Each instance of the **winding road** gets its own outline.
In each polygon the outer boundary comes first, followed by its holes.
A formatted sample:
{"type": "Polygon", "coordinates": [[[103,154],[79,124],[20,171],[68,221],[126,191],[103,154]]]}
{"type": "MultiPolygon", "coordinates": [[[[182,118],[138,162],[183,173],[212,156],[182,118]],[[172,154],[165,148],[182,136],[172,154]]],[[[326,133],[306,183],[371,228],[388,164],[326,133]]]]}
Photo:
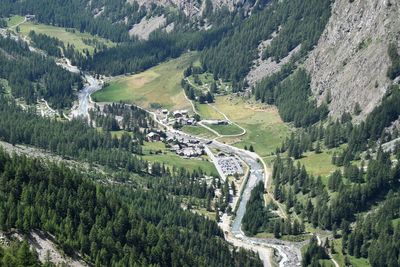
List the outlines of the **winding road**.
{"type": "MultiPolygon", "coordinates": [[[[199,140],[210,148],[217,149],[224,152],[236,155],[244,161],[250,168],[250,174],[241,196],[235,216],[233,220],[225,213],[222,217],[222,221],[219,225],[224,231],[226,240],[236,246],[252,250],[258,252],[263,262],[265,267],[272,267],[272,257],[274,249],[278,255],[280,267],[285,267],[300,266],[301,258],[301,253],[300,248],[305,244],[291,242],[270,238],[266,239],[262,238],[247,237],[241,229],[242,220],[246,210],[246,206],[251,194],[252,189],[260,182],[268,182],[269,176],[266,167],[259,156],[256,153],[234,147],[230,145],[222,143],[216,140],[210,140],[190,135],[174,129],[170,126],[165,124],[158,119],[155,113],[145,110],[153,115],[154,119],[159,125],[164,127],[168,136],[183,137],[199,140]]],[[[92,102],[90,97],[92,93],[102,88],[102,82],[90,75],[86,74],[85,77],[87,84],[78,94],[78,103],[73,109],[71,113],[71,117],[88,116],[88,111],[92,102]]],[[[76,72],[77,68],[71,65],[68,61],[58,63],[71,71],[76,72]]]]}
{"type": "Polygon", "coordinates": [[[278,239],[270,238],[266,239],[262,238],[247,237],[241,229],[242,220],[246,210],[247,203],[250,198],[252,189],[260,182],[262,182],[266,179],[269,179],[269,173],[266,172],[264,166],[261,162],[259,157],[256,153],[234,147],[214,140],[209,144],[210,140],[189,135],[178,130],[174,130],[169,126],[161,123],[167,130],[167,135],[171,137],[196,139],[204,143],[208,147],[236,155],[242,159],[250,168],[250,174],[240,199],[239,205],[237,209],[235,218],[233,220],[226,214],[222,215],[222,220],[219,225],[224,230],[226,240],[238,247],[242,247],[248,249],[258,252],[263,262],[265,267],[272,266],[271,260],[272,250],[276,250],[280,257],[279,267],[300,266],[301,258],[301,253],[300,249],[305,243],[299,243],[284,241],[278,239]]]}
{"type": "MultiPolygon", "coordinates": [[[[244,161],[250,168],[250,173],[242,191],[234,220],[225,213],[222,217],[222,221],[219,225],[224,231],[226,240],[236,246],[252,250],[258,252],[263,262],[266,267],[273,266],[272,261],[273,250],[278,254],[279,262],[279,267],[284,267],[301,266],[301,253],[300,249],[304,244],[304,242],[300,243],[292,242],[271,238],[259,238],[249,237],[245,235],[241,228],[244,214],[253,189],[258,183],[264,181],[267,185],[270,176],[267,168],[262,160],[256,153],[237,148],[227,144],[222,143],[216,140],[210,140],[190,135],[174,129],[158,120],[156,114],[146,110],[148,112],[153,115],[155,120],[165,128],[167,135],[172,136],[183,136],[198,140],[211,148],[216,149],[232,154],[236,155],[244,161]]],[[[91,94],[103,88],[103,81],[88,74],[83,74],[87,83],[84,87],[78,94],[78,103],[73,107],[69,119],[76,117],[88,117],[88,111],[93,103],[91,99],[91,94]]],[[[56,63],[70,71],[83,75],[81,71],[76,67],[72,65],[68,59],[63,59],[56,63]]],[[[212,107],[221,113],[230,122],[229,118],[213,106],[212,107]]],[[[247,131],[238,125],[243,131],[239,136],[245,134],[247,131]]],[[[195,112],[195,108],[192,102],[190,101],[195,112]]],[[[32,47],[33,51],[38,52],[35,48],[32,47]]],[[[5,32],[0,31],[0,34],[5,34],[5,32]]],[[[332,259],[335,265],[339,265],[332,259]]],[[[237,208],[233,206],[233,211],[237,208]]],[[[286,214],[283,211],[282,215],[286,214]]]]}

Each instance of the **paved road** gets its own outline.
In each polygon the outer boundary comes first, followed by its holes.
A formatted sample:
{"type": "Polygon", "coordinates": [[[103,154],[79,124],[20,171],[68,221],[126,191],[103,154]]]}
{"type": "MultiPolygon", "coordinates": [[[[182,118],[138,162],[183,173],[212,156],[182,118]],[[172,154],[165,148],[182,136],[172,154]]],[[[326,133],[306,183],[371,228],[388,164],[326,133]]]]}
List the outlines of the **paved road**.
{"type": "MultiPolygon", "coordinates": [[[[251,249],[258,252],[266,267],[271,266],[271,248],[275,249],[278,253],[281,259],[279,263],[280,267],[293,266],[300,266],[301,258],[300,248],[303,244],[299,243],[287,242],[275,239],[269,239],[253,238],[245,236],[241,229],[242,220],[246,210],[246,206],[251,194],[252,189],[260,182],[264,181],[265,177],[265,168],[259,160],[259,156],[254,153],[215,141],[208,146],[239,156],[250,168],[250,175],[243,191],[237,211],[231,227],[229,226],[230,220],[225,213],[223,217],[223,226],[226,239],[233,244],[247,249],[251,249]]],[[[87,84],[78,94],[78,104],[71,112],[72,117],[88,117],[88,109],[92,103],[90,98],[91,94],[102,88],[102,81],[94,78],[93,76],[86,74],[85,77],[87,84]]],[[[165,127],[167,131],[167,135],[173,135],[184,136],[199,140],[205,143],[209,141],[205,139],[196,137],[173,129],[157,120],[157,116],[152,112],[156,121],[165,127]]],[[[73,73],[80,73],[79,69],[71,64],[67,58],[57,63],[73,73]]],[[[1,36],[7,33],[0,31],[1,36]]]]}
{"type": "MultiPolygon", "coordinates": [[[[149,112],[153,115],[155,120],[166,129],[167,135],[171,137],[175,136],[179,138],[187,138],[196,139],[206,144],[211,148],[218,149],[225,152],[237,155],[250,167],[250,175],[243,191],[232,227],[229,226],[230,220],[224,213],[224,220],[221,226],[224,230],[226,239],[233,244],[247,249],[251,249],[258,252],[266,267],[272,266],[271,261],[271,249],[275,249],[278,253],[280,258],[279,266],[283,267],[300,266],[301,258],[300,248],[303,244],[282,241],[275,239],[265,239],[248,237],[241,231],[242,220],[246,210],[246,206],[251,194],[252,189],[260,182],[263,182],[266,177],[265,170],[265,166],[262,164],[258,155],[254,153],[225,144],[215,140],[209,143],[210,140],[189,135],[180,131],[174,129],[158,120],[156,114],[149,112]]],[[[102,89],[102,82],[89,75],[85,75],[85,78],[88,83],[78,94],[78,105],[71,113],[72,117],[84,116],[88,116],[88,110],[91,103],[90,95],[96,91],[102,89]]],[[[65,63],[59,63],[72,71],[78,70],[71,65],[69,61],[65,63]]]]}
{"type": "MultiPolygon", "coordinates": [[[[250,175],[242,194],[238,209],[237,209],[235,218],[232,223],[230,231],[235,238],[252,245],[260,252],[259,246],[260,248],[268,247],[277,250],[281,258],[278,266],[300,266],[301,258],[301,253],[300,249],[303,244],[298,243],[286,242],[276,239],[267,239],[246,237],[241,228],[243,217],[246,211],[246,206],[250,198],[252,190],[260,182],[264,182],[265,175],[264,171],[264,167],[258,159],[258,156],[254,153],[214,141],[210,146],[238,155],[250,168],[250,175]]],[[[264,262],[264,266],[270,266],[270,259],[265,259],[264,255],[260,255],[264,262]]]]}
{"type": "MultiPolygon", "coordinates": [[[[260,182],[263,182],[265,177],[264,168],[263,164],[260,162],[257,154],[216,141],[214,141],[206,146],[239,156],[250,168],[250,175],[242,194],[238,209],[237,208],[236,216],[230,227],[230,218],[225,214],[220,225],[224,230],[226,239],[233,244],[247,249],[251,249],[258,252],[266,267],[271,266],[271,249],[275,249],[278,253],[280,258],[279,266],[282,267],[301,266],[301,253],[300,249],[305,243],[301,243],[289,242],[271,238],[267,239],[248,237],[241,231],[242,220],[246,210],[246,206],[251,194],[252,189],[260,182]]],[[[191,138],[200,140],[202,142],[207,142],[208,140],[189,135],[185,133],[172,129],[169,126],[162,125],[167,128],[167,135],[171,137],[184,138],[191,138]]]]}

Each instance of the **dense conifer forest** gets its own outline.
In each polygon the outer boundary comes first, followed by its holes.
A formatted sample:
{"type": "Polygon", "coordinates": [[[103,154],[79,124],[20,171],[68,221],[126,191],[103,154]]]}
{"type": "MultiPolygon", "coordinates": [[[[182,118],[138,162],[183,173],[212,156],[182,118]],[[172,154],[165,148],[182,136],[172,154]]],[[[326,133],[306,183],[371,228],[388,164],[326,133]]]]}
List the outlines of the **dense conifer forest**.
{"type": "Polygon", "coordinates": [[[0,37],[0,78],[6,79],[11,89],[11,94],[17,98],[21,97],[29,103],[33,103],[42,98],[46,99],[52,107],[57,108],[71,107],[74,96],[74,90],[79,90],[82,86],[81,76],[73,74],[56,65],[53,60],[34,52],[30,51],[28,45],[22,41],[15,41],[10,38],[6,38],[0,37]]]}
{"type": "MultiPolygon", "coordinates": [[[[69,0],[65,1],[59,0],[55,1],[51,0],[37,0],[21,1],[6,0],[0,2],[0,16],[5,17],[9,16],[11,14],[18,14],[23,15],[30,14],[34,14],[39,22],[66,28],[73,28],[77,29],[81,32],[87,32],[104,37],[117,42],[120,42],[129,40],[128,30],[129,30],[128,26],[120,21],[115,23],[110,19],[102,17],[95,18],[93,13],[91,14],[90,10],[82,7],[85,6],[87,1],[77,0],[69,0]]],[[[130,7],[134,10],[125,10],[128,12],[136,13],[135,7],[127,4],[126,1],[107,1],[110,7],[115,3],[114,11],[118,9],[118,6],[127,8],[130,7]]]]}
{"type": "MultiPolygon", "coordinates": [[[[245,1],[232,11],[227,8],[215,9],[211,0],[205,0],[203,13],[197,19],[189,18],[180,11],[153,4],[147,9],[134,2],[123,0],[1,0],[0,5],[0,28],[7,28],[6,18],[15,15],[34,14],[33,23],[41,23],[99,36],[114,42],[113,47],[95,43],[93,51],[79,51],[75,46],[43,34],[29,33],[29,44],[37,49],[31,49],[23,39],[0,37],[0,141],[40,149],[50,155],[59,155],[63,164],[9,154],[0,149],[0,230],[8,234],[16,232],[28,235],[31,230],[40,230],[55,236],[59,246],[68,255],[78,252],[89,264],[100,266],[261,266],[258,254],[230,246],[217,224],[222,213],[232,214],[231,203],[236,190],[235,183],[212,177],[200,169],[190,170],[145,160],[144,141],[147,133],[157,131],[162,137],[166,136],[147,112],[137,107],[118,103],[100,105],[89,111],[88,120],[66,120],[62,111],[70,108],[82,86],[82,78],[58,66],[54,59],[65,57],[87,74],[112,76],[138,73],[185,52],[196,51],[200,60],[184,71],[181,85],[188,98],[201,104],[217,102],[220,94],[235,93],[235,97],[276,106],[280,117],[290,130],[274,153],[270,153],[272,172],[271,200],[266,206],[264,182],[256,185],[247,204],[242,223],[244,234],[251,236],[266,232],[277,239],[309,238],[309,229],[329,231],[324,245],[314,235],[303,251],[302,266],[318,266],[332,257],[334,249],[329,240],[340,240],[341,252],[346,266],[350,266],[349,257],[366,260],[373,267],[400,267],[400,212],[400,145],[394,145],[389,149],[382,145],[399,137],[399,131],[394,124],[400,117],[400,87],[396,84],[388,88],[380,103],[363,119],[360,104],[356,103],[353,111],[345,112],[336,118],[329,117],[330,91],[324,101],[318,104],[311,91],[311,78],[303,66],[308,54],[318,42],[331,14],[332,0],[275,0],[245,1]],[[130,28],[143,18],[165,15],[166,25],[174,23],[174,30],[168,33],[162,29],[153,31],[146,41],[129,35],[130,28]],[[259,56],[279,63],[290,54],[291,58],[277,71],[250,87],[245,78],[259,56]],[[300,160],[312,154],[318,155],[328,151],[334,168],[327,176],[314,175],[300,160]],[[57,119],[40,117],[34,105],[43,99],[61,114],[57,119]],[[191,77],[198,85],[202,73],[209,84],[199,89],[189,82],[191,77]],[[215,215],[216,222],[196,214],[197,208],[215,215]],[[89,168],[76,169],[67,164],[69,159],[89,168]],[[229,84],[229,92],[218,92],[220,84],[229,84]],[[270,45],[263,47],[259,45],[268,40],[270,45]]],[[[8,247],[0,247],[0,266],[53,266],[49,263],[41,263],[26,241],[13,241],[8,247]]],[[[400,74],[400,56],[397,44],[395,40],[388,45],[390,64],[385,75],[395,82],[400,74]]],[[[157,155],[162,150],[147,152],[157,155]]],[[[200,120],[198,113],[194,118],[200,120]]]]}
{"type": "Polygon", "coordinates": [[[263,102],[276,105],[283,120],[289,122],[294,122],[295,127],[305,127],[314,124],[319,121],[324,119],[328,114],[328,109],[325,103],[317,107],[315,100],[310,100],[311,92],[309,83],[311,82],[305,70],[299,69],[287,79],[281,82],[276,83],[276,79],[279,79],[280,73],[273,75],[262,81],[254,88],[256,99],[259,99],[263,102]]]}
{"type": "MultiPolygon", "coordinates": [[[[250,235],[265,232],[273,233],[276,238],[285,235],[298,235],[303,233],[304,229],[303,223],[308,223],[317,228],[331,230],[336,238],[342,238],[342,254],[361,258],[367,258],[372,266],[398,266],[398,243],[396,238],[399,232],[397,220],[399,215],[394,203],[398,202],[398,191],[400,187],[399,164],[399,147],[395,145],[394,150],[386,152],[378,145],[399,137],[398,131],[388,131],[387,127],[399,117],[399,87],[393,86],[380,104],[359,124],[352,123],[352,116],[345,112],[340,119],[317,123],[300,129],[286,138],[277,152],[277,157],[274,161],[272,174],[274,198],[285,205],[287,211],[292,217],[299,216],[301,223],[292,220],[282,221],[275,219],[271,212],[277,208],[272,204],[266,207],[264,205],[262,184],[255,188],[252,193],[243,222],[243,229],[250,235]],[[329,175],[326,183],[322,182],[322,177],[309,174],[305,167],[299,163],[295,164],[294,160],[301,159],[306,152],[322,153],[322,146],[329,149],[342,147],[338,153],[333,153],[332,163],[341,167],[329,175]],[[385,253],[379,251],[384,247],[385,253]]],[[[303,256],[303,266],[319,266],[319,260],[328,259],[327,252],[332,248],[318,246],[312,239],[303,256]]],[[[283,82],[290,82],[299,72],[283,82]]],[[[296,88],[293,84],[290,89],[296,88]]]]}
{"type": "Polygon", "coordinates": [[[36,267],[40,266],[49,267],[55,266],[49,262],[42,264],[39,260],[37,253],[29,247],[28,241],[18,242],[20,241],[13,241],[9,246],[4,248],[0,246],[0,262],[1,266],[9,267],[16,266],[25,266],[36,267]]]}
{"type": "Polygon", "coordinates": [[[330,16],[330,9],[331,1],[327,0],[319,1],[315,0],[311,1],[304,1],[300,0],[290,1],[276,1],[274,0],[264,9],[254,14],[248,19],[239,24],[240,18],[238,18],[238,24],[234,31],[230,32],[217,46],[205,50],[202,56],[202,62],[205,69],[226,80],[230,80],[236,82],[241,82],[250,69],[252,62],[257,56],[258,53],[257,48],[260,42],[273,38],[270,46],[264,52],[264,57],[272,57],[278,61],[286,56],[291,51],[299,45],[301,45],[300,54],[304,54],[312,48],[318,40],[330,16]],[[278,37],[272,38],[275,32],[278,37]]]}
{"type": "Polygon", "coordinates": [[[203,265],[214,266],[262,266],[254,254],[240,250],[232,250],[222,238],[222,233],[215,223],[180,208],[179,204],[160,192],[135,191],[126,186],[105,186],[85,178],[82,174],[67,167],[16,156],[11,157],[0,150],[0,181],[1,185],[0,204],[0,228],[4,231],[16,229],[26,233],[31,229],[39,229],[53,234],[66,253],[78,251],[87,259],[99,266],[146,266],[150,265],[169,266],[199,266],[203,265]]]}
{"type": "Polygon", "coordinates": [[[168,34],[160,31],[153,33],[148,41],[139,41],[131,43],[124,43],[117,47],[104,50],[89,58],[81,64],[85,69],[109,75],[116,75],[134,72],[139,72],[149,68],[169,58],[175,58],[179,56],[184,52],[190,50],[200,50],[218,43],[228,28],[223,26],[204,32],[187,31],[168,34]]]}

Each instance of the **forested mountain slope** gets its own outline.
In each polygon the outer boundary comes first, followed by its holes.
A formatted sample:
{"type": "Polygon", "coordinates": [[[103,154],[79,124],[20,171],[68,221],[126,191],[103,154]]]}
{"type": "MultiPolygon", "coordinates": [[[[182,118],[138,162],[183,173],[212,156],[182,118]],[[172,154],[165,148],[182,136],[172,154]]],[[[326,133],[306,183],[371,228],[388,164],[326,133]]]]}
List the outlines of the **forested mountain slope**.
{"type": "MultiPolygon", "coordinates": [[[[34,228],[52,234],[66,253],[78,252],[90,263],[99,266],[257,266],[261,263],[252,252],[238,251],[223,240],[224,234],[213,221],[193,214],[194,206],[218,221],[231,213],[229,204],[234,194],[235,183],[206,175],[201,169],[191,170],[166,164],[157,157],[147,161],[144,156],[170,156],[166,152],[168,135],[173,131],[155,122],[164,114],[172,127],[179,128],[178,120],[165,114],[157,99],[148,102],[154,106],[155,120],[137,101],[95,105],[87,114],[89,123],[64,116],[82,85],[82,77],[91,76],[104,80],[107,87],[112,86],[114,76],[135,74],[188,52],[197,56],[185,66],[173,66],[181,75],[175,89],[194,101],[195,124],[205,122],[211,110],[236,125],[231,113],[242,113],[237,107],[226,109],[224,99],[239,99],[252,107],[243,112],[243,133],[229,144],[255,152],[272,165],[272,174],[267,189],[262,182],[254,190],[242,223],[246,235],[272,234],[277,238],[308,238],[313,232],[326,231],[333,242],[340,242],[340,256],[362,260],[373,266],[398,266],[399,213],[397,208],[400,186],[400,145],[386,150],[380,144],[399,139],[400,93],[400,69],[399,2],[392,0],[203,0],[135,1],[117,0],[5,0],[0,3],[0,67],[0,140],[11,145],[28,146],[91,166],[89,171],[81,173],[66,166],[10,155],[0,150],[0,231],[29,233],[34,228]],[[86,44],[92,43],[91,50],[77,48],[63,40],[9,26],[9,20],[17,14],[31,28],[50,27],[70,36],[87,35],[86,44]],[[254,113],[274,105],[274,115],[287,130],[278,133],[261,127],[269,113],[254,113]],[[253,83],[248,81],[248,73],[259,63],[269,61],[279,66],[253,83]],[[143,38],[138,38],[130,30],[139,23],[148,22],[157,17],[162,23],[143,38]],[[46,118],[35,109],[42,97],[53,107],[60,110],[58,119],[46,118]],[[55,64],[69,60],[78,67],[77,74],[71,74],[55,64]],[[144,141],[150,132],[156,133],[166,143],[144,141]],[[325,173],[314,173],[312,168],[323,163],[330,162],[325,173]],[[270,144],[268,152],[260,144],[267,139],[270,144]],[[385,247],[384,257],[379,254],[379,247],[385,247]],[[265,205],[266,190],[271,203],[265,205]],[[251,147],[238,139],[250,140],[251,147]],[[105,173],[98,176],[97,168],[105,173]]],[[[314,238],[305,253],[303,265],[319,266],[320,262],[331,257],[314,238]]],[[[167,92],[168,80],[156,71],[160,83],[148,90],[167,92]]],[[[0,252],[0,257],[25,247],[20,244],[0,252]]],[[[115,86],[115,93],[131,85],[115,86]]],[[[140,94],[128,89],[125,94],[140,94]]]]}
{"type": "MultiPolygon", "coordinates": [[[[55,236],[60,245],[67,254],[77,251],[88,261],[98,266],[261,266],[254,254],[241,251],[232,250],[222,238],[223,234],[216,223],[180,208],[179,204],[161,192],[137,191],[126,186],[101,185],[66,167],[15,156],[11,157],[0,149],[0,231],[18,230],[27,234],[32,229],[40,229],[55,236]]],[[[9,257],[6,263],[2,258],[3,250],[0,249],[0,262],[10,264],[15,261],[23,266],[39,266],[34,257],[25,259],[9,257]]]]}
{"type": "MultiPolygon", "coordinates": [[[[53,108],[59,108],[70,107],[74,98],[74,91],[82,89],[82,81],[79,75],[73,74],[56,65],[54,61],[38,53],[31,52],[28,46],[25,42],[13,40],[9,38],[3,38],[0,34],[0,79],[6,80],[8,85],[11,89],[10,94],[17,98],[24,98],[28,104],[34,103],[38,100],[43,98],[47,100],[53,108]]],[[[0,91],[6,90],[4,83],[0,83],[0,91]]]]}

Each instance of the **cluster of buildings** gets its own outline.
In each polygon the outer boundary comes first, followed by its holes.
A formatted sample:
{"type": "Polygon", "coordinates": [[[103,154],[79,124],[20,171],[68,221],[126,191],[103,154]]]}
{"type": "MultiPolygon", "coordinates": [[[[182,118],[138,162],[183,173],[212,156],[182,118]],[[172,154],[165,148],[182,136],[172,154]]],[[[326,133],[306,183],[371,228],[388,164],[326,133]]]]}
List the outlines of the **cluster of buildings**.
{"type": "Polygon", "coordinates": [[[238,158],[233,156],[227,155],[223,153],[219,153],[216,158],[217,163],[221,169],[223,173],[227,176],[232,176],[236,174],[241,175],[245,174],[242,166],[242,164],[238,158]]]}
{"type": "Polygon", "coordinates": [[[170,112],[166,109],[162,109],[157,112],[158,116],[161,116],[161,120],[163,123],[172,125],[176,123],[180,124],[181,125],[189,125],[193,126],[197,124],[197,122],[194,118],[189,116],[189,112],[186,110],[177,110],[170,112]]]}
{"type": "Polygon", "coordinates": [[[170,137],[166,140],[170,150],[171,151],[184,158],[195,158],[200,157],[206,154],[204,145],[199,142],[199,141],[194,139],[184,138],[177,139],[177,138],[170,137]]]}
{"type": "Polygon", "coordinates": [[[161,134],[159,132],[155,132],[153,131],[151,132],[146,135],[146,141],[149,142],[157,142],[162,140],[161,134]]]}
{"type": "Polygon", "coordinates": [[[30,21],[35,19],[36,16],[32,14],[28,14],[26,15],[25,16],[26,20],[30,21]]]}

